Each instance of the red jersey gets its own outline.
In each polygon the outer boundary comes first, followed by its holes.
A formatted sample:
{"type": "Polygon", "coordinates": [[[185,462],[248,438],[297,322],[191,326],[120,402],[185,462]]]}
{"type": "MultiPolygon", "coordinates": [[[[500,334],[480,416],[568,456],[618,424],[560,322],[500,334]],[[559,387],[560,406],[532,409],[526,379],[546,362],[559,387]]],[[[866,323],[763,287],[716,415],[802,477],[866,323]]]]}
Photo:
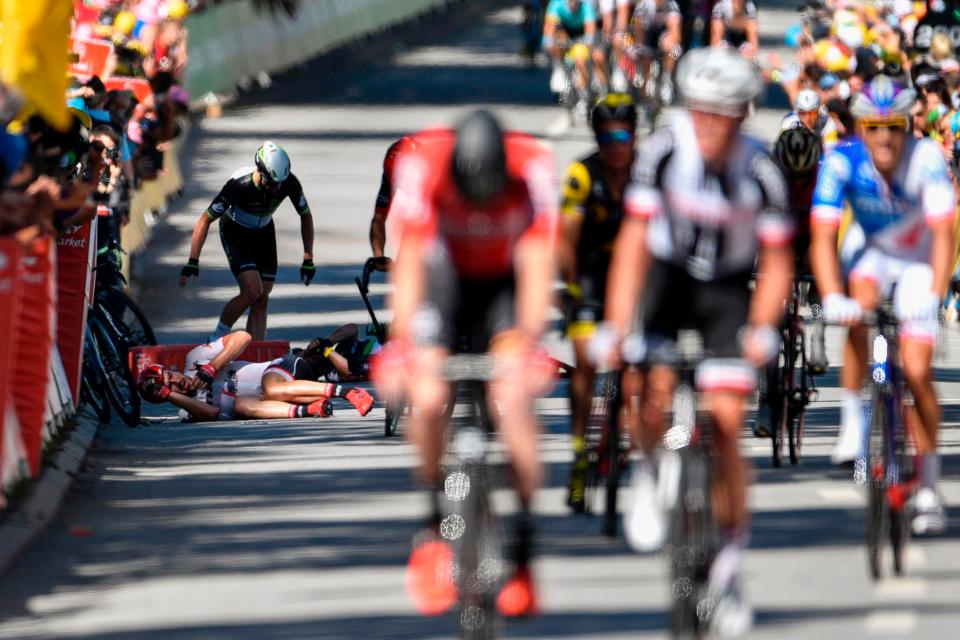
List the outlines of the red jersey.
{"type": "Polygon", "coordinates": [[[416,134],[416,148],[409,152],[401,149],[395,174],[397,188],[390,214],[400,221],[400,233],[414,233],[443,244],[460,275],[469,279],[484,279],[502,277],[512,272],[515,247],[523,237],[536,234],[553,239],[556,235],[558,220],[558,201],[552,153],[545,144],[526,134],[511,132],[505,134],[507,181],[500,195],[481,207],[464,199],[455,184],[450,170],[455,141],[454,131],[446,129],[437,129],[416,134]]]}

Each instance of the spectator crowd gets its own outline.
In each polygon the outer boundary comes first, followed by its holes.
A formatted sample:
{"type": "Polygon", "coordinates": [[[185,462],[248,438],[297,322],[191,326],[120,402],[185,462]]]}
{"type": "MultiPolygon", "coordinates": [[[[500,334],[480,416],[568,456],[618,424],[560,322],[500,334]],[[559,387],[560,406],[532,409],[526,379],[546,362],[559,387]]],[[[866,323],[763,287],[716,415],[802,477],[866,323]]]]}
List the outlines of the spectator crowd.
{"type": "Polygon", "coordinates": [[[180,84],[188,59],[184,21],[189,12],[201,5],[180,0],[75,0],[70,54],[65,53],[72,73],[70,88],[64,98],[70,114],[67,129],[55,128],[14,86],[0,86],[0,235],[13,235],[24,244],[46,234],[55,234],[97,218],[101,240],[119,237],[119,229],[128,219],[131,194],[143,181],[155,180],[163,170],[163,153],[180,131],[178,117],[187,112],[189,97],[180,84]]]}

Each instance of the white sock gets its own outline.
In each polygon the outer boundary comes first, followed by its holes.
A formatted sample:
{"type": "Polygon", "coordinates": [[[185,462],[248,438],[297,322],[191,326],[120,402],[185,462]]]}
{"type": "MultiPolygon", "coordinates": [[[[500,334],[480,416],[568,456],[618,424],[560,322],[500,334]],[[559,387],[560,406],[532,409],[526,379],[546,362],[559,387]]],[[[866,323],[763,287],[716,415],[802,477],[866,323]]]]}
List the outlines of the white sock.
{"type": "Polygon", "coordinates": [[[842,390],[841,407],[841,432],[846,433],[851,429],[855,429],[858,437],[862,437],[862,427],[864,419],[863,406],[860,391],[842,390]]]}
{"type": "Polygon", "coordinates": [[[940,459],[938,453],[935,451],[922,455],[922,486],[935,491],[939,480],[940,472],[940,459]]]}
{"type": "Polygon", "coordinates": [[[742,560],[743,552],[749,541],[749,531],[744,529],[727,529],[719,532],[718,538],[719,549],[709,573],[709,583],[712,590],[722,590],[731,582],[738,573],[742,560]]]}
{"type": "Polygon", "coordinates": [[[226,324],[219,320],[217,326],[212,336],[212,340],[216,340],[225,336],[229,334],[232,330],[232,326],[226,324]]]}

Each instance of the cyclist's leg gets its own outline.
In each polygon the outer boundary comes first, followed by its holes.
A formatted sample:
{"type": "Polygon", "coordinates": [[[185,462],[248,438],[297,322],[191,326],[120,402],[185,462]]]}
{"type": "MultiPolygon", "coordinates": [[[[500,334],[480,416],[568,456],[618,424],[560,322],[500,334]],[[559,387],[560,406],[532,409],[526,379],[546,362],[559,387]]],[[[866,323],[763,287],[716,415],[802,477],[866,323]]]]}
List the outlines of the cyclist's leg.
{"type": "Polygon", "coordinates": [[[218,333],[224,327],[232,327],[245,311],[250,308],[263,293],[263,282],[257,267],[258,255],[255,249],[255,237],[251,238],[251,231],[225,218],[221,218],[219,231],[222,244],[232,272],[237,280],[241,292],[225,304],[220,319],[221,327],[218,327],[218,333]]]}
{"type": "Polygon", "coordinates": [[[263,400],[253,397],[236,397],[233,407],[235,417],[249,419],[278,419],[304,417],[326,417],[317,409],[313,409],[303,404],[295,404],[277,401],[263,400]]]}
{"type": "Polygon", "coordinates": [[[602,35],[601,40],[592,47],[592,58],[594,66],[594,71],[598,86],[602,87],[606,91],[608,87],[607,66],[607,53],[608,45],[602,41],[602,35]]]}
{"type": "Polygon", "coordinates": [[[247,322],[247,331],[252,335],[254,340],[264,340],[266,336],[267,320],[267,312],[269,301],[269,296],[276,279],[277,269],[277,251],[275,230],[272,222],[258,234],[263,237],[257,245],[257,268],[263,283],[262,292],[250,307],[247,322]]]}

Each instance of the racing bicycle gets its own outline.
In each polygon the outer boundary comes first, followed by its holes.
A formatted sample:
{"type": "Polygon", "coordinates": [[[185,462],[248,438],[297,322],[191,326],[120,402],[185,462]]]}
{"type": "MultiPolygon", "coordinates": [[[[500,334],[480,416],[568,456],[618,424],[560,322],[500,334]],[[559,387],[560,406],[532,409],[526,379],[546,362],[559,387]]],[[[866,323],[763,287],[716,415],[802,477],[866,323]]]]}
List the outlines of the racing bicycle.
{"type": "MultiPolygon", "coordinates": [[[[379,321],[369,297],[369,284],[372,274],[378,266],[382,266],[388,263],[388,259],[384,257],[367,259],[364,265],[361,276],[354,278],[365,306],[371,319],[375,335],[381,344],[386,344],[388,337],[386,327],[379,321]]],[[[396,435],[399,427],[400,420],[406,409],[406,401],[403,397],[386,402],[385,410],[384,433],[385,437],[392,437],[396,435]]]]}

